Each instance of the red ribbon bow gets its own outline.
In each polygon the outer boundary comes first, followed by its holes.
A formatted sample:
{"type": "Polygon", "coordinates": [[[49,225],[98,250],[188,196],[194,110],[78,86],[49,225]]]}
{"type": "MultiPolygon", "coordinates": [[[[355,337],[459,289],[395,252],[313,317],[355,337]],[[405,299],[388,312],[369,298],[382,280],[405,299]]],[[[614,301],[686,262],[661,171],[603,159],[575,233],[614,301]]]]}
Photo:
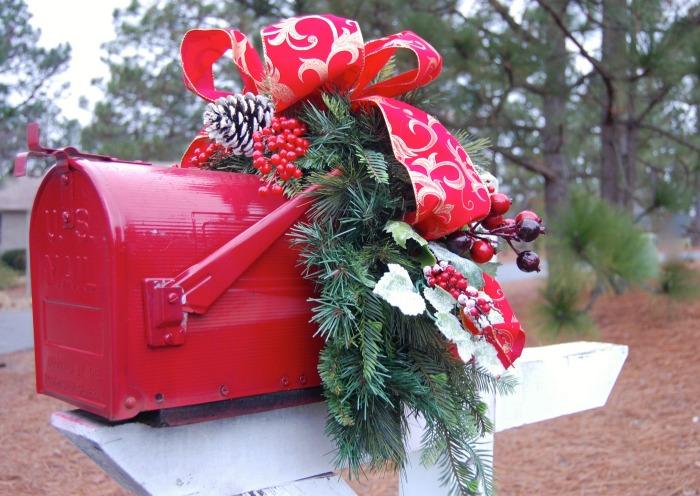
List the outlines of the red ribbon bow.
{"type": "MultiPolygon", "coordinates": [[[[244,92],[271,94],[277,113],[327,87],[346,92],[354,105],[370,104],[378,107],[382,113],[388,130],[396,159],[406,167],[412,181],[417,209],[406,218],[425,238],[436,239],[455,231],[464,225],[487,215],[490,208],[489,194],[474,168],[469,156],[456,139],[435,118],[416,108],[392,98],[427,84],[439,75],[443,59],[432,46],[413,32],[406,31],[364,43],[358,22],[330,15],[314,15],[286,19],[261,30],[264,53],[264,64],[248,39],[240,31],[219,29],[188,31],[180,47],[186,87],[209,102],[231,93],[215,88],[212,66],[229,49],[242,80],[244,92]],[[417,63],[415,68],[375,84],[370,84],[399,47],[414,52],[417,63]]],[[[208,137],[200,135],[190,145],[182,161],[183,166],[208,137]]]]}

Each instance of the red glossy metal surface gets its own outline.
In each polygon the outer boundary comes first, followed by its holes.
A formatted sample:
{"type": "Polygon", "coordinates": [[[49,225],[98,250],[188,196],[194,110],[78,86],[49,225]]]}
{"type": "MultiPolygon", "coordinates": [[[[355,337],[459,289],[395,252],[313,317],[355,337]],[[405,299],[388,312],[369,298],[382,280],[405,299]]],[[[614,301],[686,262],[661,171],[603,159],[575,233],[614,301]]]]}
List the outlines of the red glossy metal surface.
{"type": "Polygon", "coordinates": [[[284,233],[303,212],[280,198],[258,196],[259,180],[255,176],[193,169],[164,168],[67,156],[48,172],[37,194],[30,225],[30,253],[33,295],[38,390],[112,420],[128,419],[140,412],[319,386],[320,382],[316,369],[321,340],[313,337],[315,329],[309,322],[312,287],[300,277],[296,254],[284,233]],[[230,278],[219,298],[221,281],[211,286],[187,283],[186,276],[207,271],[230,278]],[[201,263],[224,245],[214,264],[201,263]],[[267,216],[276,211],[280,218],[265,228],[267,216]],[[236,237],[256,224],[236,249],[236,237]],[[207,312],[182,314],[184,309],[207,312]]]}

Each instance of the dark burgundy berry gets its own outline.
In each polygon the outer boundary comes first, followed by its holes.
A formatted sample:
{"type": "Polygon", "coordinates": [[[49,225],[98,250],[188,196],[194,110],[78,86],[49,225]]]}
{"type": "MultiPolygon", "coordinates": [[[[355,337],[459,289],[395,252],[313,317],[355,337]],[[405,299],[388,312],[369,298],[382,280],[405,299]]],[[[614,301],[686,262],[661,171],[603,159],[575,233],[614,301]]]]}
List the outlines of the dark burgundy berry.
{"type": "Polygon", "coordinates": [[[519,253],[516,262],[518,267],[521,271],[528,272],[540,271],[540,261],[539,257],[535,252],[531,251],[524,251],[519,253]]]}
{"type": "Polygon", "coordinates": [[[530,242],[535,240],[539,235],[541,231],[541,224],[536,220],[532,218],[524,218],[516,223],[516,232],[519,239],[525,242],[530,242]]]}
{"type": "Polygon", "coordinates": [[[506,213],[509,209],[512,203],[512,199],[506,195],[502,193],[494,193],[490,195],[491,207],[490,212],[490,216],[502,215],[506,213]]]}
{"type": "Polygon", "coordinates": [[[462,256],[468,252],[471,247],[472,243],[472,238],[462,231],[458,231],[448,236],[446,243],[448,249],[454,253],[462,256]]]}

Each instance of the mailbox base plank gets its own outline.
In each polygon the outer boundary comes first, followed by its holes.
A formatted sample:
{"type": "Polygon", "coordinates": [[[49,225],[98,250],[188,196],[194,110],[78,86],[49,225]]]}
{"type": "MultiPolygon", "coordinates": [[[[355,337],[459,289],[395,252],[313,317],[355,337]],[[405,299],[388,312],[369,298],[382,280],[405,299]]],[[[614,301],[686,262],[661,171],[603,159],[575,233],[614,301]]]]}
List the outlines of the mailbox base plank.
{"type": "Polygon", "coordinates": [[[340,477],[334,474],[328,474],[320,476],[298,481],[280,486],[259,490],[244,493],[236,496],[356,496],[356,494],[340,477]]]}
{"type": "MultiPolygon", "coordinates": [[[[324,403],[316,403],[174,427],[158,428],[135,422],[112,424],[81,411],[57,412],[52,415],[52,425],[66,436],[124,487],[139,495],[201,495],[224,496],[247,494],[285,496],[349,496],[355,493],[336,476],[330,476],[334,446],[324,433],[326,410],[324,403]]],[[[604,343],[578,342],[526,349],[517,364],[521,382],[512,395],[486,398],[499,431],[605,405],[628,353],[627,346],[604,343]]],[[[400,479],[400,494],[404,496],[445,494],[439,483],[439,468],[426,469],[420,463],[420,438],[423,426],[421,418],[412,418],[406,443],[410,456],[405,476],[400,479]]],[[[493,436],[483,441],[487,450],[493,450],[493,436]]]]}
{"type": "Polygon", "coordinates": [[[624,345],[594,342],[574,342],[540,347],[525,348],[522,355],[515,365],[520,377],[520,382],[513,394],[498,397],[496,401],[495,416],[496,432],[524,425],[604,406],[611,392],[628,354],[628,347],[624,345]]]}
{"type": "Polygon", "coordinates": [[[332,472],[332,455],[334,447],[324,433],[326,410],[324,402],[176,427],[157,428],[134,422],[113,425],[80,411],[55,412],[50,422],[119,483],[137,495],[194,495],[229,496],[276,486],[332,472]]]}

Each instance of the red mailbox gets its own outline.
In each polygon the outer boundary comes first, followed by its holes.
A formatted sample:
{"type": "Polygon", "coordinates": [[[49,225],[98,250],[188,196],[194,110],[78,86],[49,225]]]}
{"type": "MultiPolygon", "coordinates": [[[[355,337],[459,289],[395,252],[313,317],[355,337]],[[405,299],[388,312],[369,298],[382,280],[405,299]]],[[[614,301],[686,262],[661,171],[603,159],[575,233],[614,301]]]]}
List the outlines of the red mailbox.
{"type": "Polygon", "coordinates": [[[30,250],[38,390],[111,420],[127,419],[145,411],[317,387],[320,383],[316,368],[322,339],[313,337],[315,329],[309,322],[312,286],[300,276],[296,254],[285,233],[308,209],[309,200],[302,195],[289,202],[279,197],[260,197],[257,176],[195,169],[164,168],[82,155],[69,149],[46,175],[36,197],[30,224],[30,250]]]}

